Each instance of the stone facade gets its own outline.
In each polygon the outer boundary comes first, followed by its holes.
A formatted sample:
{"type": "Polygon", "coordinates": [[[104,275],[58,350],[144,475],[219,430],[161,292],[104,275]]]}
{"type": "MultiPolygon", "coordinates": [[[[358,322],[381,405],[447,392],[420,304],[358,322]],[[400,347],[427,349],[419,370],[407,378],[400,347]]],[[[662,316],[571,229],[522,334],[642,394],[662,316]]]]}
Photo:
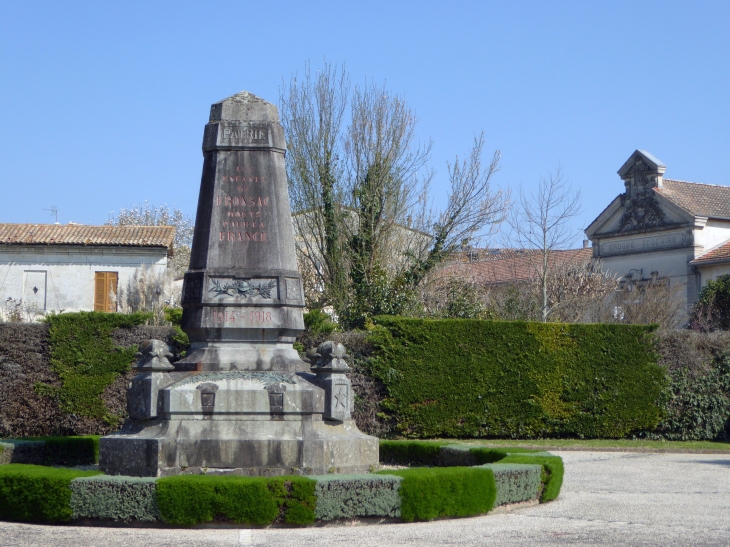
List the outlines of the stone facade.
{"type": "Polygon", "coordinates": [[[618,171],[626,189],[586,228],[586,235],[593,243],[593,257],[602,260],[603,269],[630,281],[663,280],[673,286],[679,286],[682,298],[688,309],[696,301],[701,287],[709,280],[730,271],[730,259],[706,264],[701,258],[730,242],[730,187],[684,182],[665,178],[666,165],[646,151],[636,150],[618,171]]]}

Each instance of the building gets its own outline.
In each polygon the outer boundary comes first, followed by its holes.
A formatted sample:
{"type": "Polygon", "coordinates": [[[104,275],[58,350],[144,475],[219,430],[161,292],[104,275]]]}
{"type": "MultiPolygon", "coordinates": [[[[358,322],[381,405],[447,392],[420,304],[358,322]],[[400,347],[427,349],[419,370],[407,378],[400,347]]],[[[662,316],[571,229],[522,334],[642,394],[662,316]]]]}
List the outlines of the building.
{"type": "Polygon", "coordinates": [[[593,243],[593,257],[601,260],[603,269],[621,277],[626,282],[639,284],[657,280],[677,288],[687,310],[696,302],[701,288],[710,280],[730,272],[730,187],[674,180],[663,177],[667,166],[646,151],[636,150],[617,172],[625,184],[625,192],[616,197],[586,229],[586,235],[593,243]]]}
{"type": "Polygon", "coordinates": [[[168,258],[172,256],[175,228],[168,226],[110,226],[20,224],[0,224],[0,304],[4,305],[3,314],[19,314],[25,321],[49,312],[74,311],[117,311],[117,293],[138,282],[140,276],[162,279],[166,277],[168,258]]]}
{"type": "MultiPolygon", "coordinates": [[[[535,280],[542,261],[542,251],[535,249],[473,249],[453,254],[452,258],[437,269],[432,276],[434,280],[449,280],[453,279],[484,286],[510,285],[535,280]]],[[[550,251],[548,255],[548,270],[552,272],[568,270],[592,261],[592,249],[585,247],[580,249],[558,250],[550,251]]]]}

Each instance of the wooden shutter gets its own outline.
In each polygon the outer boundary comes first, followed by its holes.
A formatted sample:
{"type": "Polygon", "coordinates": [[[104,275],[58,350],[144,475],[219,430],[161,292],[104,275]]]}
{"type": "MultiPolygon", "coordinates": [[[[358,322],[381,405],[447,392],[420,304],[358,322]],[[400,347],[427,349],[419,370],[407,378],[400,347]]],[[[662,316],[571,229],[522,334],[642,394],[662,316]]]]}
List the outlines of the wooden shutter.
{"type": "Polygon", "coordinates": [[[95,272],[94,305],[94,311],[113,312],[117,311],[116,299],[118,279],[118,272],[95,272]]]}

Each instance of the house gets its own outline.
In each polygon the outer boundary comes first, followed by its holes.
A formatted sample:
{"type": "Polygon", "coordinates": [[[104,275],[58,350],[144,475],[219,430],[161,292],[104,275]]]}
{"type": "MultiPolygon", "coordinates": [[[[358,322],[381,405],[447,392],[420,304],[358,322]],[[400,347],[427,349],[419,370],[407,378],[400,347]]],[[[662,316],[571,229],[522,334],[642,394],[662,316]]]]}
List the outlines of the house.
{"type": "MultiPolygon", "coordinates": [[[[542,251],[535,249],[472,249],[454,254],[451,259],[446,262],[433,273],[433,280],[445,280],[456,279],[474,284],[496,286],[530,281],[535,279],[542,260],[542,251]]],[[[578,249],[560,250],[549,251],[548,260],[548,271],[559,271],[572,268],[591,261],[593,251],[588,247],[578,249]]]]}
{"type": "Polygon", "coordinates": [[[24,321],[49,312],[74,311],[117,311],[117,293],[135,284],[141,276],[163,279],[167,270],[168,258],[172,256],[175,228],[168,226],[90,226],[71,223],[67,225],[53,224],[0,224],[0,304],[4,305],[4,315],[11,313],[20,314],[24,321]]]}
{"type": "Polygon", "coordinates": [[[663,177],[667,166],[644,150],[636,150],[617,172],[625,185],[625,192],[617,196],[586,229],[585,234],[593,243],[593,257],[601,260],[603,269],[631,283],[661,282],[677,289],[687,311],[697,301],[700,290],[710,280],[730,272],[730,187],[674,180],[663,177]]]}

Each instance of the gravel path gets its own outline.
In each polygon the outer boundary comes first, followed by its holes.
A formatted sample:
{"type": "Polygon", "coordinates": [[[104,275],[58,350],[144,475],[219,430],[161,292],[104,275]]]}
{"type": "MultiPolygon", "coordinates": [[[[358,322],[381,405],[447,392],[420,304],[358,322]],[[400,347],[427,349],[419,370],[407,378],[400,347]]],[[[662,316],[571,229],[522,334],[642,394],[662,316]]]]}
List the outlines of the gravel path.
{"type": "Polygon", "coordinates": [[[606,545],[681,546],[730,545],[730,456],[711,454],[657,454],[602,452],[559,452],[566,464],[566,478],[560,498],[554,502],[481,517],[412,524],[345,525],[298,529],[197,529],[193,530],[56,526],[42,526],[0,522],[0,546],[104,547],[139,546],[211,547],[225,546],[318,547],[339,546],[378,547],[446,545],[451,546],[513,546],[606,545]]]}

